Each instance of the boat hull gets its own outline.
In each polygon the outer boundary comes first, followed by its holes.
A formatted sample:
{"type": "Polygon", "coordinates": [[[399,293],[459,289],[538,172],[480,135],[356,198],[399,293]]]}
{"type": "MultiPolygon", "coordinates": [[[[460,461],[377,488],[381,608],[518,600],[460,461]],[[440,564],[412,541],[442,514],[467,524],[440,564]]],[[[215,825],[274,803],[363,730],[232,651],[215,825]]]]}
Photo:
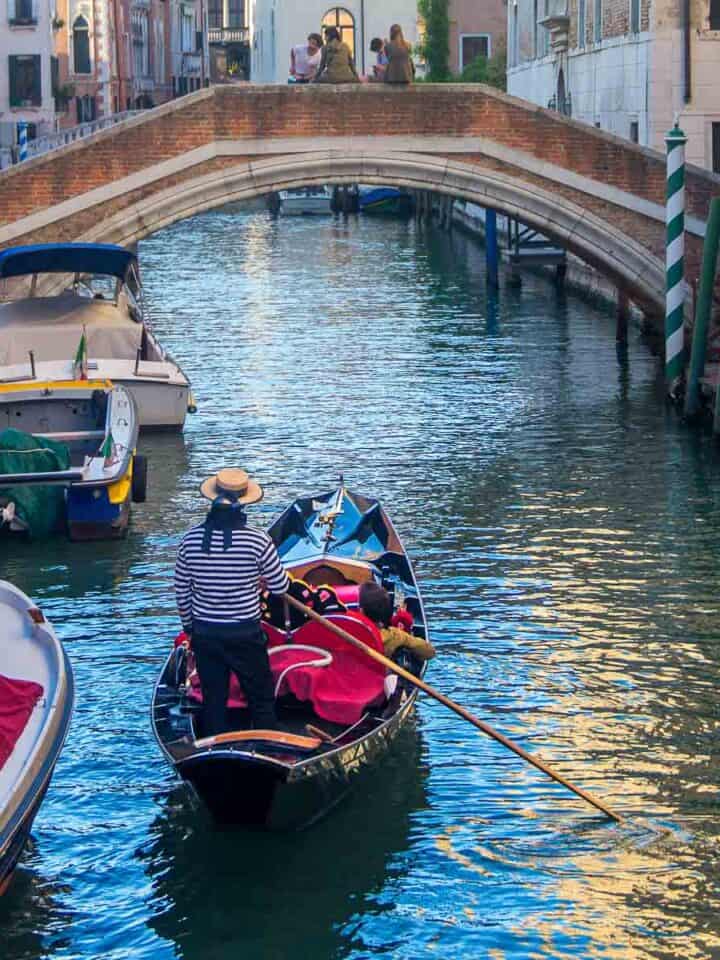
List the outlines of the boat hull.
{"type": "Polygon", "coordinates": [[[191,786],[219,823],[273,831],[290,831],[304,829],[325,816],[353,789],[358,779],[383,760],[401,729],[412,715],[415,698],[414,693],[385,725],[371,736],[290,768],[280,759],[256,750],[247,753],[237,749],[217,750],[192,757],[176,765],[177,772],[191,786]]]}
{"type": "Polygon", "coordinates": [[[123,386],[131,393],[135,400],[138,412],[138,423],[141,431],[154,431],[179,432],[183,430],[190,400],[190,386],[186,383],[161,382],[129,378],[125,379],[116,377],[112,381],[123,386]]]}

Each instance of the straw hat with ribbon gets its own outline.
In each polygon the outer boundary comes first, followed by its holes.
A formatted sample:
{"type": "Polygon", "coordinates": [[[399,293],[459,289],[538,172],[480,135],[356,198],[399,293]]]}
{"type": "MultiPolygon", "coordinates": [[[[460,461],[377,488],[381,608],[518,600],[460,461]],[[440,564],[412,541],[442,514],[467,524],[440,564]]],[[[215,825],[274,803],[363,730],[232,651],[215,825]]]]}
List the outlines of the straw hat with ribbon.
{"type": "Polygon", "coordinates": [[[244,470],[232,468],[226,468],[221,470],[214,476],[207,479],[201,484],[200,491],[203,496],[212,501],[225,496],[232,502],[242,504],[251,504],[260,501],[263,497],[263,491],[260,485],[251,479],[244,470]]]}

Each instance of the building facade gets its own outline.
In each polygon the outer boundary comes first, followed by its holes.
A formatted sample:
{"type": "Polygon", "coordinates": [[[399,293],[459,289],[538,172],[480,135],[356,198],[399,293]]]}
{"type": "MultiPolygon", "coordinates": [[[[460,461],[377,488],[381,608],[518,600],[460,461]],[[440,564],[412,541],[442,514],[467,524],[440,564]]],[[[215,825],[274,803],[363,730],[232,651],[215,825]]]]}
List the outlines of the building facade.
{"type": "Polygon", "coordinates": [[[49,3],[45,0],[0,0],[0,149],[15,145],[18,122],[28,123],[29,136],[33,138],[54,130],[55,110],[53,95],[53,81],[54,69],[53,52],[54,26],[49,3]]]}
{"type": "Polygon", "coordinates": [[[406,39],[413,45],[417,44],[419,21],[416,0],[348,0],[341,6],[329,6],[326,0],[307,0],[302,4],[289,0],[252,0],[252,23],[251,80],[263,83],[286,82],[289,74],[290,50],[292,46],[302,43],[310,32],[321,32],[325,26],[337,26],[344,40],[353,52],[359,74],[370,74],[377,58],[368,50],[373,37],[387,38],[391,24],[398,23],[402,26],[406,39]]]}
{"type": "Polygon", "coordinates": [[[613,133],[664,151],[664,138],[676,117],[688,137],[687,160],[720,173],[720,0],[508,0],[508,92],[554,108],[613,133]]]}
{"type": "Polygon", "coordinates": [[[212,82],[223,82],[237,80],[248,80],[250,76],[250,19],[249,0],[208,0],[208,27],[210,74],[212,82]]]}
{"type": "Polygon", "coordinates": [[[486,0],[482,3],[472,0],[449,0],[450,37],[450,68],[453,73],[462,73],[463,69],[479,56],[491,57],[505,47],[507,21],[506,0],[486,0]]]}

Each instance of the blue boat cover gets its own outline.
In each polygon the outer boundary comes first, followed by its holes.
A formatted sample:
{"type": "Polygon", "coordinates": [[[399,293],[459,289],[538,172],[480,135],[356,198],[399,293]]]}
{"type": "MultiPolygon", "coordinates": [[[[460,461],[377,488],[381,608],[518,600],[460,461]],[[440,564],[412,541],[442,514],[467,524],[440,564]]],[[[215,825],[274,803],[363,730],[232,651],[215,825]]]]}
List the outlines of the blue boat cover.
{"type": "Polygon", "coordinates": [[[14,277],[42,273],[77,273],[114,276],[124,280],[130,265],[137,261],[134,253],[120,246],[109,244],[77,243],[54,243],[13,247],[0,252],[0,278],[14,277]]]}

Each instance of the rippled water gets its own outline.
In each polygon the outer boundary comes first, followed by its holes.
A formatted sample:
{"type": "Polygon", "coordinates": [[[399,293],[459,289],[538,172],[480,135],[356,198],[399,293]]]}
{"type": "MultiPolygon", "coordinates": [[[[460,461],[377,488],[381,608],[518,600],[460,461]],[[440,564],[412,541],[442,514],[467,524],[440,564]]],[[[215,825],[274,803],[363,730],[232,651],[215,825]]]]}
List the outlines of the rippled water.
{"type": "Polygon", "coordinates": [[[663,408],[656,360],[633,338],[626,363],[617,362],[613,317],[529,275],[521,289],[487,299],[481,255],[465,237],[425,233],[399,221],[271,220],[266,215],[221,211],[181,223],[142,243],[140,254],[156,332],[193,379],[199,410],[182,437],[149,437],[143,444],[151,459],[149,502],[135,510],[130,538],[121,544],[4,546],[0,572],[32,595],[52,618],[74,665],[79,698],[72,729],[22,867],[0,908],[4,958],[311,958],[410,957],[567,958],[707,958],[720,955],[719,897],[717,560],[720,535],[718,464],[708,442],[688,435],[663,408]],[[325,821],[299,836],[277,837],[216,830],[177,785],[152,738],[148,714],[152,685],[177,624],[169,581],[178,537],[203,511],[197,484],[221,464],[240,463],[265,484],[266,500],[252,512],[264,524],[297,495],[331,489],[341,470],[352,488],[382,499],[414,557],[438,654],[427,678],[628,816],[627,827],[612,826],[572,796],[429,700],[420,703],[417,720],[386,765],[325,821]]]}

